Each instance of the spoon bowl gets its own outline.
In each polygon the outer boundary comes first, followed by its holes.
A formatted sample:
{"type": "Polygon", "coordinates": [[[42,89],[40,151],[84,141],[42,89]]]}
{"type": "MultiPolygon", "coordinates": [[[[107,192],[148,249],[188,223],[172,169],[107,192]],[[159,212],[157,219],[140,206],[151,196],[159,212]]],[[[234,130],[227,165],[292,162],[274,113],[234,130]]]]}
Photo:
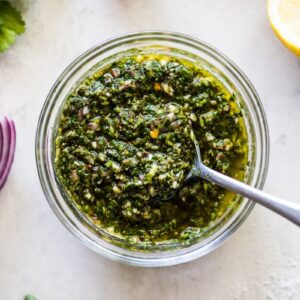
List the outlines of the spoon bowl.
{"type": "Polygon", "coordinates": [[[187,175],[180,186],[171,194],[167,197],[159,200],[167,201],[171,201],[178,193],[182,188],[190,184],[196,180],[203,179],[207,180],[213,183],[226,189],[239,194],[268,208],[299,226],[300,226],[300,205],[296,203],[290,202],[273,196],[230,177],[211,169],[202,163],[201,154],[199,143],[194,139],[195,148],[195,152],[196,152],[192,168],[187,175]]]}

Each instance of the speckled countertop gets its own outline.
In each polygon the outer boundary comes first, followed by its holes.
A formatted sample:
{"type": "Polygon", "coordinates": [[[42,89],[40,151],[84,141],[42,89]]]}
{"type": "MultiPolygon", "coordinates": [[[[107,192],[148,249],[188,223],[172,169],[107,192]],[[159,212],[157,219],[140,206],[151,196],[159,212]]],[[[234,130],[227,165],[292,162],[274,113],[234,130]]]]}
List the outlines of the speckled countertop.
{"type": "Polygon", "coordinates": [[[212,44],[221,50],[240,66],[253,83],[261,97],[269,122],[271,142],[270,166],[265,190],[281,197],[300,202],[300,181],[299,177],[300,157],[300,60],[288,52],[280,43],[271,30],[266,17],[266,0],[222,0],[216,1],[194,0],[45,0],[33,2],[26,13],[27,31],[8,52],[0,56],[0,112],[11,115],[16,122],[18,136],[15,162],[7,184],[0,194],[0,299],[11,300],[21,299],[25,293],[34,293],[39,300],[154,299],[223,299],[294,299],[300,299],[300,231],[297,227],[261,207],[257,206],[246,222],[226,244],[207,256],[192,262],[174,267],[155,269],[136,268],[109,261],[86,248],[62,226],[49,207],[39,184],[34,157],[34,138],[38,117],[46,95],[57,77],[70,62],[89,47],[111,36],[130,31],[152,29],[170,30],[189,34],[212,44]]]}

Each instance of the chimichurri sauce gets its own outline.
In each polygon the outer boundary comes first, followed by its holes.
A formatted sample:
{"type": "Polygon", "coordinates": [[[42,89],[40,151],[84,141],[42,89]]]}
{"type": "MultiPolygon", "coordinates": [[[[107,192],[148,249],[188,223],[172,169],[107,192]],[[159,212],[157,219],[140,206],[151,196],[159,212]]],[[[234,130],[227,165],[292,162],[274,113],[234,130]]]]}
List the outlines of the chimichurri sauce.
{"type": "Polygon", "coordinates": [[[199,237],[203,231],[224,214],[233,201],[235,196],[221,188],[203,180],[181,190],[177,198],[168,202],[151,200],[159,195],[163,196],[175,190],[185,177],[191,167],[195,153],[193,139],[197,139],[200,144],[203,162],[211,168],[239,179],[244,179],[247,157],[247,136],[242,115],[233,95],[211,74],[187,61],[164,55],[139,55],[121,59],[106,67],[95,72],[76,86],[64,105],[57,132],[55,165],[58,179],[78,208],[96,224],[111,234],[119,236],[129,243],[151,243],[168,241],[183,242],[187,243],[199,237]]]}

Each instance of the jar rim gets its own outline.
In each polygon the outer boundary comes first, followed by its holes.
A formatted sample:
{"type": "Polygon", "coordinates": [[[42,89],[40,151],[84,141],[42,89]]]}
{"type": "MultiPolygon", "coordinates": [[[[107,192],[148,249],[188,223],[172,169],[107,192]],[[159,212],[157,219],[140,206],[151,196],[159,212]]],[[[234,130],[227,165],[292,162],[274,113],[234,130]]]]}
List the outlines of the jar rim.
{"type": "Polygon", "coordinates": [[[248,216],[254,207],[254,202],[244,199],[244,208],[235,218],[227,228],[208,244],[199,248],[199,242],[193,245],[179,250],[175,250],[168,252],[161,252],[147,253],[128,250],[111,244],[105,241],[101,241],[91,234],[90,230],[79,224],[71,215],[66,213],[67,205],[58,199],[61,192],[55,183],[55,179],[51,173],[51,163],[49,160],[49,138],[52,128],[51,120],[54,120],[53,110],[58,107],[59,91],[65,87],[72,77],[82,70],[83,67],[101,55],[107,53],[113,49],[114,51],[123,45],[133,45],[138,42],[152,41],[161,42],[165,41],[193,49],[211,57],[213,66],[218,63],[226,70],[236,77],[235,79],[240,82],[248,95],[250,103],[246,103],[248,109],[250,109],[255,122],[258,136],[260,145],[259,153],[255,153],[258,162],[259,170],[256,170],[256,179],[252,184],[258,188],[262,188],[265,181],[268,168],[269,158],[269,139],[268,126],[262,104],[256,91],[252,84],[240,69],[226,56],[214,47],[204,42],[190,36],[178,33],[163,31],[140,31],[121,35],[107,40],[89,49],[72,62],[62,73],[53,86],[48,95],[41,112],[36,133],[36,163],[41,184],[45,195],[51,207],[57,216],[64,225],[87,246],[96,252],[114,260],[121,261],[130,264],[140,266],[165,266],[177,264],[189,261],[204,255],[212,251],[222,244],[232,235],[248,216]]]}

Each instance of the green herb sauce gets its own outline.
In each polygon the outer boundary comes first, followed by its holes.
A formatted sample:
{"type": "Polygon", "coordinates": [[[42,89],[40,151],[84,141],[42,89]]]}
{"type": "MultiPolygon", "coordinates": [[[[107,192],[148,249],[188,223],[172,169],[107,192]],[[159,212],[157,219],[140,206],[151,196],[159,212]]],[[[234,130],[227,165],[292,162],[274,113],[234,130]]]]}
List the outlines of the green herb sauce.
{"type": "Polygon", "coordinates": [[[234,97],[213,75],[187,61],[165,55],[138,55],[125,58],[97,71],[78,85],[70,95],[64,105],[57,132],[55,165],[59,181],[79,209],[95,224],[109,233],[123,238],[129,243],[156,243],[168,241],[187,243],[200,237],[202,232],[222,216],[235,199],[234,195],[217,186],[203,180],[181,190],[177,198],[170,202],[158,201],[152,202],[153,198],[170,194],[179,186],[191,168],[195,154],[193,137],[199,142],[203,161],[206,165],[216,170],[242,180],[244,178],[247,159],[247,136],[242,115],[234,97]]]}

